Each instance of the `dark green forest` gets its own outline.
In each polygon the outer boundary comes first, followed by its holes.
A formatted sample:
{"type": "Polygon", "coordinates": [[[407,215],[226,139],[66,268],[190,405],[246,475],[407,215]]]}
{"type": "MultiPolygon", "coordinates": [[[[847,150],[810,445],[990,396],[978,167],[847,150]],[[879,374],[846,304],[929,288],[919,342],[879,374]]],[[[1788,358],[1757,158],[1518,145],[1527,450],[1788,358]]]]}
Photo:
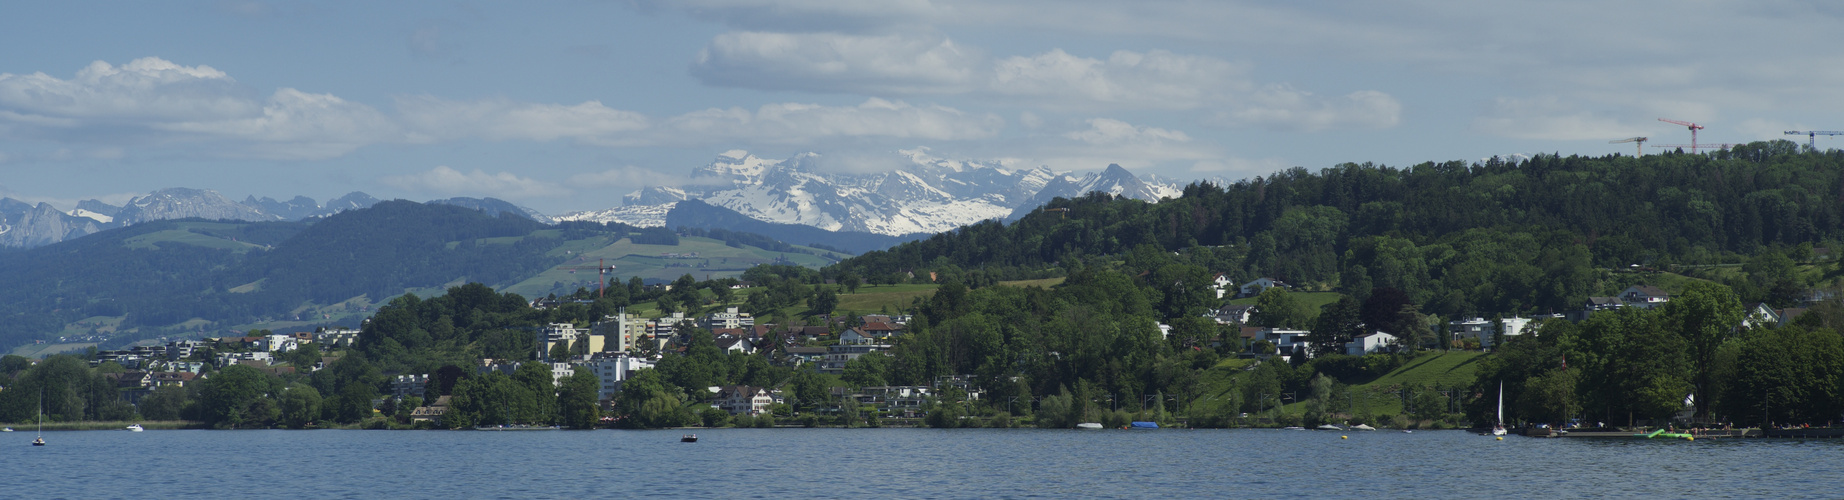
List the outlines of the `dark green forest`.
{"type": "MultiPolygon", "coordinates": [[[[1190,260],[1212,272],[1230,272],[1239,282],[1268,275],[1308,289],[1337,289],[1362,298],[1376,288],[1402,289],[1423,312],[1450,316],[1568,311],[1590,296],[1610,294],[1594,269],[1743,263],[1763,254],[1794,255],[1833,245],[1844,233],[1844,151],[1803,152],[1792,141],[1757,142],[1718,153],[1595,157],[1540,155],[1524,161],[1425,163],[1404,168],[1367,164],[1345,164],[1315,172],[1297,168],[1224,186],[1188,185],[1182,198],[1159,203],[1116,202],[1104,194],[1052,202],[1048,208],[1069,208],[1067,214],[1039,211],[1011,225],[988,221],[886,251],[871,252],[829,269],[834,275],[852,273],[870,278],[915,270],[1018,276],[1050,275],[1070,261],[1123,255],[1142,245],[1190,255],[1190,260]]],[[[1776,283],[1732,282],[1745,302],[1768,300],[1776,283]]]]}

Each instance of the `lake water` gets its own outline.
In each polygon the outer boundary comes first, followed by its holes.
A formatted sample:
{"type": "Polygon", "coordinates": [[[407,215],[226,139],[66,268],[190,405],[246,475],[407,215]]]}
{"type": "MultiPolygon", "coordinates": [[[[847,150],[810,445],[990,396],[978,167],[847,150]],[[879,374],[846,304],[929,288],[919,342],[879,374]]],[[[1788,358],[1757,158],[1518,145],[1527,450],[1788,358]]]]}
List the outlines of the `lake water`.
{"type": "Polygon", "coordinates": [[[682,431],[146,431],[46,432],[47,447],[31,447],[31,431],[0,434],[0,495],[9,498],[630,498],[1173,498],[1480,498],[1484,497],[1837,498],[1844,494],[1844,440],[1680,440],[1488,438],[1458,431],[1360,432],[1257,430],[1091,431],[972,429],[722,429],[698,431],[700,443],[678,443],[682,431]]]}

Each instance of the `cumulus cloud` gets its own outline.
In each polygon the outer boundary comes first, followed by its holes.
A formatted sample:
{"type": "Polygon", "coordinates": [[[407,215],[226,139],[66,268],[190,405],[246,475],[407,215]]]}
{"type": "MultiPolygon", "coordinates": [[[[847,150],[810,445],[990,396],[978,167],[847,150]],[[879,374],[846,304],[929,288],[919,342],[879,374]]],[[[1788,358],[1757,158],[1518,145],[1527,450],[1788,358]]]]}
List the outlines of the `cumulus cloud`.
{"type": "Polygon", "coordinates": [[[393,122],[375,109],[326,94],[314,94],[282,87],[263,100],[222,72],[208,66],[184,66],[152,56],[118,66],[96,60],[67,80],[40,73],[28,75],[0,74],[0,129],[9,135],[43,137],[73,142],[110,142],[143,144],[210,143],[222,146],[209,149],[213,155],[281,159],[323,158],[341,155],[366,144],[392,139],[397,132],[393,122]]]}
{"type": "Polygon", "coordinates": [[[867,36],[830,33],[799,34],[754,32],[734,32],[719,35],[700,52],[692,67],[692,74],[708,84],[737,87],[858,92],[867,90],[906,93],[948,92],[961,89],[971,82],[983,56],[976,50],[960,46],[945,38],[922,38],[897,35],[867,36]]]}
{"type": "Polygon", "coordinates": [[[661,142],[721,143],[727,141],[747,141],[765,143],[801,144],[824,138],[882,137],[908,139],[957,140],[987,138],[996,135],[1005,123],[1003,119],[993,114],[974,114],[942,106],[916,106],[905,102],[872,98],[856,106],[830,106],[796,103],[780,103],[765,105],[753,111],[740,108],[708,109],[667,119],[657,139],[661,142]]]}
{"type": "Polygon", "coordinates": [[[485,196],[512,200],[546,198],[569,195],[569,191],[554,184],[518,176],[509,172],[489,174],[479,169],[464,173],[446,166],[438,166],[428,171],[407,175],[387,176],[380,179],[382,183],[396,188],[442,196],[485,196]]]}
{"type": "Polygon", "coordinates": [[[245,117],[259,113],[260,104],[243,88],[224,73],[208,66],[183,66],[155,57],[136,59],[119,67],[97,60],[79,71],[68,81],[41,72],[28,75],[0,73],[0,107],[22,116],[75,119],[99,119],[124,122],[141,121],[206,120],[245,117]]]}

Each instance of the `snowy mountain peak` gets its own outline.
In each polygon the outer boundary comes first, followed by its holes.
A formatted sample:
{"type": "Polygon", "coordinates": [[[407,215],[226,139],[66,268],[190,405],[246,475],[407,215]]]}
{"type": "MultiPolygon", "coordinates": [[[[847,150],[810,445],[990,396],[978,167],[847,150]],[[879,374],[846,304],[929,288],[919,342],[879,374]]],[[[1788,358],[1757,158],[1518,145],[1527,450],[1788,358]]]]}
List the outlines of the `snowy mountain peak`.
{"type": "Polygon", "coordinates": [[[1146,183],[1118,165],[1079,177],[1056,172],[1045,166],[1024,169],[1004,161],[938,158],[925,147],[895,152],[908,161],[897,169],[874,173],[828,173],[818,153],[802,153],[783,160],[765,159],[741,150],[725,151],[709,164],[692,170],[693,185],[678,187],[650,186],[624,196],[625,207],[562,215],[561,220],[617,221],[638,226],[663,224],[662,215],[677,201],[695,199],[764,221],[807,225],[835,231],[858,231],[892,235],[941,232],[983,220],[1003,217],[1033,208],[1058,196],[1073,197],[1094,190],[1156,202],[1163,196],[1177,196],[1178,186],[1146,183]]]}

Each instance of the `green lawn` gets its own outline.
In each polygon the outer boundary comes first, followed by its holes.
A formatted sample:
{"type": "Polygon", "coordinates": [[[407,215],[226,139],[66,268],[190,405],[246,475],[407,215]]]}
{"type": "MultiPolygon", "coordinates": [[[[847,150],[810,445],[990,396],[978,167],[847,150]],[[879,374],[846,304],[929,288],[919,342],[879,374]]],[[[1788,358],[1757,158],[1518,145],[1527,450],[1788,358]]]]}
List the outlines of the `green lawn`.
{"type": "MultiPolygon", "coordinates": [[[[1350,385],[1348,392],[1339,396],[1348,399],[1355,411],[1364,410],[1377,415],[1393,415],[1401,412],[1401,405],[1397,391],[1404,387],[1415,388],[1423,386],[1467,384],[1474,380],[1477,362],[1484,353],[1467,351],[1428,352],[1400,367],[1373,380],[1350,385]]],[[[1216,366],[1200,374],[1199,385],[1202,389],[1199,393],[1194,411],[1213,413],[1223,412],[1220,401],[1236,386],[1233,379],[1244,376],[1243,369],[1252,364],[1252,360],[1231,358],[1220,361],[1216,366]]],[[[1295,414],[1304,412],[1304,402],[1294,401],[1283,406],[1282,411],[1295,414]]],[[[1296,394],[1297,399],[1304,400],[1307,394],[1296,394]]]]}

